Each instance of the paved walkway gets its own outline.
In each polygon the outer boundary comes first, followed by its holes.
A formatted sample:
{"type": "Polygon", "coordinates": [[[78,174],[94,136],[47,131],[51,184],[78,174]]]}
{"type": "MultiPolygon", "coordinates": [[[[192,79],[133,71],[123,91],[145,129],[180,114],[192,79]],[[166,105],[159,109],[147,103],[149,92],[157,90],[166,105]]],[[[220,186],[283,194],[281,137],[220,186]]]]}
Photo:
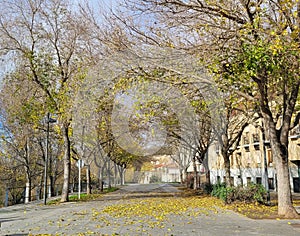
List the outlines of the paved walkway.
{"type": "MultiPolygon", "coordinates": [[[[30,234],[34,235],[39,234],[62,235],[168,235],[204,235],[290,235],[300,235],[300,220],[252,220],[231,211],[219,211],[218,213],[200,214],[196,216],[187,214],[173,214],[168,216],[161,224],[154,226],[148,223],[148,220],[133,217],[129,220],[125,218],[115,218],[108,214],[101,211],[107,206],[127,203],[132,200],[128,199],[128,196],[137,195],[142,193],[157,196],[171,193],[175,195],[167,196],[170,198],[176,197],[177,190],[172,191],[172,187],[166,186],[151,186],[152,192],[148,192],[142,187],[140,192],[136,191],[136,187],[129,186],[117,192],[106,195],[102,199],[95,201],[76,203],[67,203],[58,205],[46,206],[36,203],[25,205],[14,206],[0,209],[1,235],[26,235],[30,234]]],[[[140,201],[145,198],[137,198],[133,201],[140,201]]]]}

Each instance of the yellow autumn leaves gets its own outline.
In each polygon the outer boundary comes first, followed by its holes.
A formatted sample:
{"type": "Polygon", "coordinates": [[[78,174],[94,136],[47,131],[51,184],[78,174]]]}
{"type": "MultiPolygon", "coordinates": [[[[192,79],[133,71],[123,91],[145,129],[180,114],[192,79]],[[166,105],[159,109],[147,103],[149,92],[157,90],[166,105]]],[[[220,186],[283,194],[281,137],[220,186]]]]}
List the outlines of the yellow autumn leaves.
{"type": "Polygon", "coordinates": [[[232,210],[239,213],[244,215],[250,218],[257,219],[273,218],[277,217],[277,210],[278,210],[277,206],[268,206],[256,203],[235,203],[233,204],[224,206],[224,209],[232,210]]]}
{"type": "Polygon", "coordinates": [[[168,216],[172,215],[176,215],[189,217],[193,218],[201,214],[208,215],[212,213],[217,214],[223,206],[223,201],[209,197],[197,197],[177,198],[171,197],[169,198],[157,198],[135,199],[120,204],[108,206],[103,209],[102,213],[106,213],[114,218],[124,218],[126,223],[127,224],[131,224],[142,223],[147,224],[151,228],[159,226],[160,227],[164,227],[163,222],[168,220],[168,216]]]}
{"type": "MultiPolygon", "coordinates": [[[[88,208],[81,211],[75,211],[69,219],[59,220],[61,224],[59,227],[67,228],[72,226],[69,225],[71,219],[77,222],[84,220],[89,223],[81,230],[85,231],[73,235],[133,235],[146,233],[162,232],[166,235],[171,235],[178,230],[178,225],[196,224],[206,217],[211,220],[216,220],[221,215],[231,214],[234,211],[248,217],[257,219],[262,218],[266,218],[279,219],[277,215],[277,206],[267,206],[256,203],[252,204],[240,202],[227,205],[221,200],[210,196],[179,196],[175,197],[157,197],[125,199],[114,202],[112,205],[107,202],[103,205],[93,204],[93,208],[88,208]]],[[[58,232],[56,235],[65,235],[58,232]]],[[[54,222],[49,222],[49,227],[54,222]]],[[[102,203],[102,201],[95,201],[98,203],[102,203]]]]}
{"type": "Polygon", "coordinates": [[[169,215],[174,215],[197,216],[201,214],[208,216],[214,214],[218,214],[218,212],[224,212],[227,210],[231,210],[244,215],[250,218],[256,219],[271,218],[277,218],[277,206],[268,206],[256,203],[249,203],[237,202],[226,206],[222,200],[207,196],[208,197],[201,197],[191,196],[193,197],[173,198],[175,197],[161,198],[133,199],[124,203],[108,206],[101,213],[105,213],[115,218],[124,218],[131,219],[135,218],[151,217],[153,220],[162,221],[167,219],[169,215]]]}

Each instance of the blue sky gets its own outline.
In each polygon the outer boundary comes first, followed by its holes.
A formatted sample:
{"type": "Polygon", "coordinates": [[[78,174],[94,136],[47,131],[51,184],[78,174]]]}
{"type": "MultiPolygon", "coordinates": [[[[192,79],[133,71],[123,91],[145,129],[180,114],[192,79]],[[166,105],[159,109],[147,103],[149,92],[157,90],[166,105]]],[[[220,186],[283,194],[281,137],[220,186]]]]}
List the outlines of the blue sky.
{"type": "MultiPolygon", "coordinates": [[[[120,1],[121,0],[88,0],[89,3],[96,8],[100,7],[99,6],[99,5],[104,7],[105,8],[109,9],[114,7],[117,6],[120,1]]],[[[80,0],[78,1],[83,1],[81,0],[80,0]]]]}

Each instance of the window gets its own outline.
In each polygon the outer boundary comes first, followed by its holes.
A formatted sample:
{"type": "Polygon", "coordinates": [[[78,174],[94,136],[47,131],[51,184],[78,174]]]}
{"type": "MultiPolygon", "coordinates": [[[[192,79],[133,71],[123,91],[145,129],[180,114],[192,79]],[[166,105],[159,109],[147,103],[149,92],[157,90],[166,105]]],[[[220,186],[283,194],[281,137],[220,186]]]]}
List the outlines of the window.
{"type": "Polygon", "coordinates": [[[221,179],[220,176],[217,176],[217,183],[221,183],[221,179]]]}
{"type": "Polygon", "coordinates": [[[262,178],[260,177],[256,177],[256,184],[262,184],[262,178]]]}
{"type": "Polygon", "coordinates": [[[249,186],[250,185],[252,181],[251,182],[251,177],[247,177],[246,180],[247,178],[247,186],[249,186]]]}
{"type": "Polygon", "coordinates": [[[275,187],[274,182],[274,178],[268,178],[269,189],[274,190],[275,187]]]}
{"type": "Polygon", "coordinates": [[[230,177],[230,182],[233,186],[234,184],[234,177],[230,177]]]}
{"type": "Polygon", "coordinates": [[[218,144],[216,144],[215,147],[215,151],[218,156],[220,152],[220,148],[218,144]]]}
{"type": "Polygon", "coordinates": [[[294,192],[295,192],[299,193],[300,191],[300,182],[298,177],[294,178],[293,177],[293,182],[294,192]]]}
{"type": "Polygon", "coordinates": [[[259,150],[260,148],[260,138],[258,133],[254,133],[256,134],[252,134],[252,139],[254,146],[255,150],[259,150]]]}
{"type": "Polygon", "coordinates": [[[267,152],[268,166],[272,166],[273,164],[273,157],[271,149],[268,149],[267,152]]]}
{"type": "Polygon", "coordinates": [[[246,132],[243,138],[243,144],[245,145],[249,145],[249,132],[246,132]]]}
{"type": "Polygon", "coordinates": [[[259,134],[257,133],[253,134],[252,133],[253,143],[259,143],[260,139],[259,141],[259,134]]]}

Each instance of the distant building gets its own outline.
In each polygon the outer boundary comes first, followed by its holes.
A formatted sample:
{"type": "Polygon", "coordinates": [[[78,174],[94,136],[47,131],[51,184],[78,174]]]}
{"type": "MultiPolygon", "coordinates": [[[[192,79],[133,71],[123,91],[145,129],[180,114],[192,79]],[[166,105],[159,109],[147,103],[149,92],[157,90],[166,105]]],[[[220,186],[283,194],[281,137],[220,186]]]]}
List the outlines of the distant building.
{"type": "MultiPolygon", "coordinates": [[[[153,157],[154,161],[151,162],[153,166],[152,170],[146,171],[142,171],[140,174],[139,183],[144,184],[146,184],[156,182],[164,182],[168,183],[173,182],[180,182],[180,170],[177,163],[168,155],[161,155],[153,157]]],[[[206,171],[204,167],[204,165],[200,164],[197,160],[196,165],[197,171],[199,175],[198,177],[202,176],[201,178],[201,182],[205,181],[206,177],[205,175],[206,171]]],[[[188,176],[184,176],[184,178],[188,178],[192,175],[194,171],[192,163],[191,163],[187,170],[188,174],[188,176]]]]}
{"type": "Polygon", "coordinates": [[[174,161],[169,155],[161,155],[153,157],[154,161],[152,161],[153,168],[149,171],[145,171],[141,173],[141,177],[139,181],[139,183],[146,184],[154,182],[180,182],[180,172],[178,166],[174,161]]]}

